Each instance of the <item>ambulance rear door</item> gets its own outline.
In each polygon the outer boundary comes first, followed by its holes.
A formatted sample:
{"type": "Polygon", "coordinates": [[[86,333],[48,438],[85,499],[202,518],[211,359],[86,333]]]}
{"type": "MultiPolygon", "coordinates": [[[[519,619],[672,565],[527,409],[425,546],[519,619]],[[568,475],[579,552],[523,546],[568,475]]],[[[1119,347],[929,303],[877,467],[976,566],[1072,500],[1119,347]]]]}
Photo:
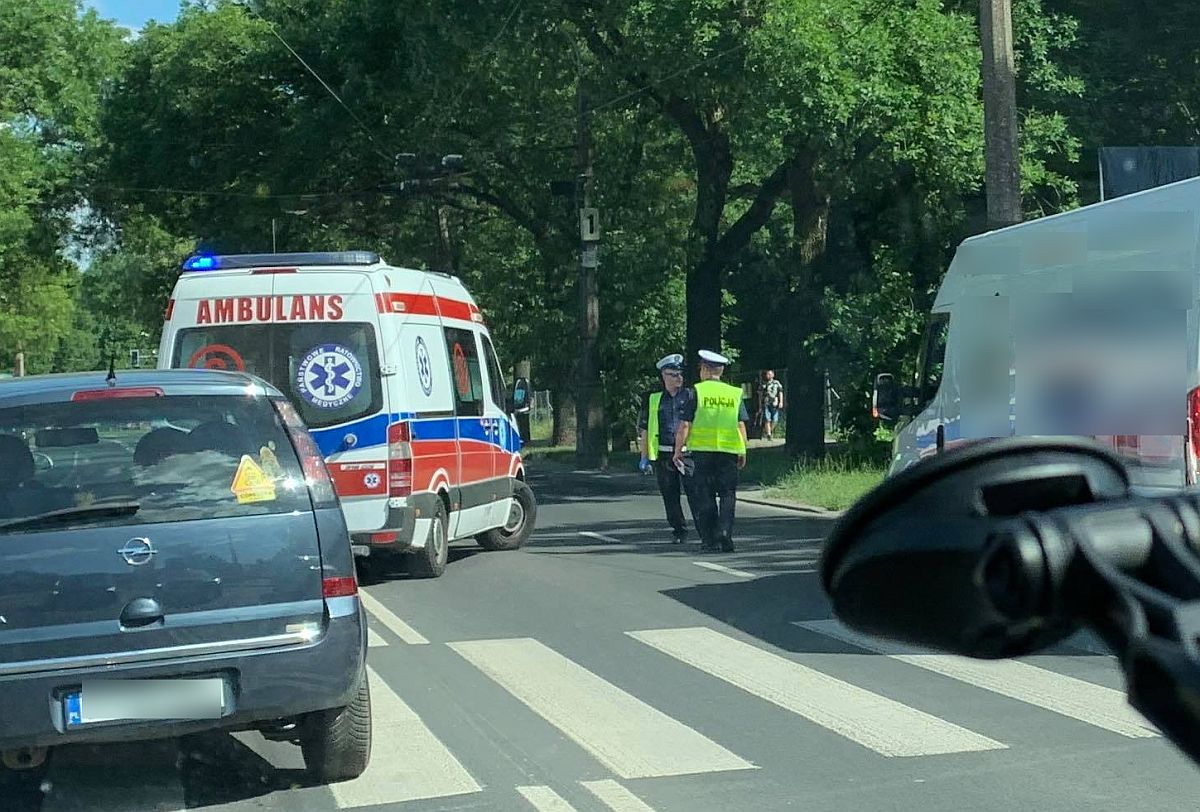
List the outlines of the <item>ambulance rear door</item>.
{"type": "Polygon", "coordinates": [[[275,296],[287,305],[288,321],[275,324],[274,352],[278,386],[296,406],[324,455],[339,496],[351,532],[376,530],[385,527],[388,515],[388,428],[391,422],[392,396],[378,305],[372,285],[372,271],[323,269],[276,275],[275,296]]]}

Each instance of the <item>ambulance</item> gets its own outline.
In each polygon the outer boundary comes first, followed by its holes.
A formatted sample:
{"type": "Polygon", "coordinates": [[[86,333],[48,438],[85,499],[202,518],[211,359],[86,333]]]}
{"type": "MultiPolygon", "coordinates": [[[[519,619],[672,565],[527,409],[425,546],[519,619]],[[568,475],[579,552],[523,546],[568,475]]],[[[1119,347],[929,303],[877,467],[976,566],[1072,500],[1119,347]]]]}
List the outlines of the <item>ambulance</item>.
{"type": "Polygon", "coordinates": [[[260,376],[284,392],[299,411],[325,457],[341,501],[357,556],[381,557],[394,552],[410,555],[409,571],[420,577],[438,577],[446,567],[450,541],[474,538],[487,551],[519,548],[533,531],[537,504],[526,481],[515,415],[528,410],[529,384],[519,379],[510,392],[481,311],[461,281],[449,275],[390,266],[370,251],[190,256],[184,263],[167,308],[159,353],[159,367],[237,370],[260,376]]]}
{"type": "Polygon", "coordinates": [[[1200,179],[1189,179],[968,238],[960,245],[936,295],[912,380],[902,381],[889,372],[876,376],[873,415],[896,429],[890,475],[953,447],[1003,436],[1088,435],[1108,445],[1127,461],[1135,493],[1164,496],[1200,482],[1200,179]]]}

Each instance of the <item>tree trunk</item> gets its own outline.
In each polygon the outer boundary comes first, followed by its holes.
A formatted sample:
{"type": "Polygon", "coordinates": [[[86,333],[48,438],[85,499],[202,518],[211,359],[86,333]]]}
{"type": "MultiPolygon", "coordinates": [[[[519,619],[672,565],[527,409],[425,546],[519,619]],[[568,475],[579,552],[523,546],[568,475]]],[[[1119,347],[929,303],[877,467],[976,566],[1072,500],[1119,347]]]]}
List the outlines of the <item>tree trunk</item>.
{"type": "Polygon", "coordinates": [[[830,194],[818,184],[815,155],[800,154],[790,170],[788,179],[793,213],[793,248],[796,258],[796,276],[791,286],[788,331],[788,382],[790,391],[786,397],[787,422],[786,449],[791,456],[818,459],[825,454],[824,369],[816,350],[807,344],[810,337],[823,331],[825,324],[822,272],[827,242],[830,194]]]}
{"type": "Polygon", "coordinates": [[[563,446],[570,445],[575,440],[575,403],[573,395],[565,388],[551,389],[552,413],[551,446],[563,446]]]}
{"type": "Polygon", "coordinates": [[[710,349],[721,352],[721,332],[722,294],[721,265],[708,255],[688,269],[686,283],[686,347],[685,368],[692,373],[697,363],[697,354],[700,349],[710,349]]]}

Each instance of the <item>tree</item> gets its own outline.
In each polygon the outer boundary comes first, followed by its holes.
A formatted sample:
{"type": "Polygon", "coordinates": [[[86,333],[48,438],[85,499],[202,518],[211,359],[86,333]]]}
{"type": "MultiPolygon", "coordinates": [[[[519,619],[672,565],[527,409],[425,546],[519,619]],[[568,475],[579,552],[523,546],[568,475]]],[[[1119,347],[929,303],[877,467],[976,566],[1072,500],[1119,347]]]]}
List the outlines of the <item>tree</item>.
{"type": "Polygon", "coordinates": [[[25,352],[28,373],[53,370],[63,342],[71,335],[76,268],[65,256],[79,237],[78,223],[84,217],[84,184],[92,149],[99,140],[96,118],[101,95],[120,58],[123,46],[118,31],[76,0],[22,0],[8,4],[0,18],[0,306],[0,367],[11,368],[18,352],[25,352]]]}

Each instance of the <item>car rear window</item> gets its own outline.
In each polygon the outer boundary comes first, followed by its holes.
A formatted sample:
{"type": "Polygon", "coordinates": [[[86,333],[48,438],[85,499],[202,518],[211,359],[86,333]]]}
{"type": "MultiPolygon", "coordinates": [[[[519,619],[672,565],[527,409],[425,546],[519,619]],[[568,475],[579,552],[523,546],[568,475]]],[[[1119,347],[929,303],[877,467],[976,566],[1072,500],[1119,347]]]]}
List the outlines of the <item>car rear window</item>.
{"type": "Polygon", "coordinates": [[[175,368],[213,368],[248,372],[267,380],[287,395],[309,427],[320,428],[344,423],[377,413],[383,408],[383,398],[374,328],[369,323],[340,322],[334,323],[224,325],[181,329],[176,340],[171,365],[175,368]]]}
{"type": "Polygon", "coordinates": [[[266,398],[241,396],[163,396],[56,402],[0,409],[0,534],[111,524],[141,524],[312,510],[302,468],[277,411],[266,398]]]}

